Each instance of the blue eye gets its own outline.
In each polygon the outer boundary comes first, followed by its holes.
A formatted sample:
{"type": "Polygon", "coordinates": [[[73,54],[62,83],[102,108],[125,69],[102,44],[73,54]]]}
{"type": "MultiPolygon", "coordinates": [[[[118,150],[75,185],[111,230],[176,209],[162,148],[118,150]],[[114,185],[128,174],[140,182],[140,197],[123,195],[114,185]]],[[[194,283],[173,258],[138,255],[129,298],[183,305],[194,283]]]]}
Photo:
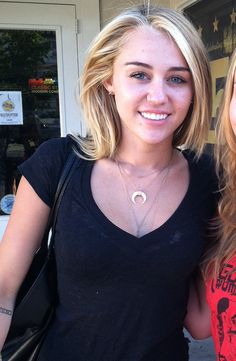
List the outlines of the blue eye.
{"type": "Polygon", "coordinates": [[[144,80],[148,79],[147,73],[146,75],[144,72],[134,72],[136,73],[132,73],[130,76],[130,77],[142,80],[144,80]]]}
{"type": "Polygon", "coordinates": [[[170,78],[169,81],[175,84],[180,84],[185,83],[187,82],[183,79],[177,76],[174,76],[170,78]]]}

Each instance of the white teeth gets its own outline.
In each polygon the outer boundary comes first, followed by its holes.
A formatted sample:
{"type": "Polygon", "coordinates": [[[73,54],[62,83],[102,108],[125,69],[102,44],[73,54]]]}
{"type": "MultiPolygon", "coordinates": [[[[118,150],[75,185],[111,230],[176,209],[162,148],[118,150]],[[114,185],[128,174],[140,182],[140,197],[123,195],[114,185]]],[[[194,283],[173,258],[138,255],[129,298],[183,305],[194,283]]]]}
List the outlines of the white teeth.
{"type": "Polygon", "coordinates": [[[153,120],[162,120],[166,119],[168,115],[166,114],[149,113],[147,112],[141,112],[141,115],[145,118],[153,120]]]}

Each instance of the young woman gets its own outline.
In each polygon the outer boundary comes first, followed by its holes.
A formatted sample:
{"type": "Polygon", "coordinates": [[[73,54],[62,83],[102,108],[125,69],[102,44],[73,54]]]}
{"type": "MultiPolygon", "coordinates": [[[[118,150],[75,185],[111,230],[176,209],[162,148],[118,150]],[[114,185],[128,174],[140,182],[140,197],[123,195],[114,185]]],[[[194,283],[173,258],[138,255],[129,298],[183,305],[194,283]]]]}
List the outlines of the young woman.
{"type": "MultiPolygon", "coordinates": [[[[89,135],[85,138],[76,138],[77,154],[82,159],[67,188],[60,207],[56,231],[55,248],[58,284],[58,305],[38,357],[39,361],[56,360],[111,361],[188,361],[188,349],[182,328],[187,305],[189,279],[199,260],[206,240],[206,224],[215,212],[215,176],[208,157],[201,156],[207,135],[211,109],[211,86],[209,66],[203,45],[197,33],[185,17],[174,10],[141,6],[123,13],[108,24],[95,39],[90,48],[81,81],[81,99],[89,135]],[[177,147],[184,144],[190,150],[180,151],[177,147]]],[[[20,168],[23,176],[19,186],[13,212],[0,247],[0,307],[8,311],[0,313],[0,343],[4,344],[17,291],[27,271],[35,251],[39,247],[60,173],[72,145],[70,137],[47,141],[20,168]]]]}
{"type": "Polygon", "coordinates": [[[219,216],[212,235],[216,240],[210,249],[208,250],[202,265],[203,275],[206,282],[206,299],[203,283],[200,287],[199,304],[196,303],[196,296],[193,288],[189,306],[189,312],[187,318],[187,326],[193,336],[202,338],[210,334],[211,329],[216,351],[217,361],[236,361],[236,71],[236,50],[232,56],[226,81],[222,103],[220,109],[217,128],[216,162],[220,179],[220,183],[221,197],[219,203],[219,216]]]}

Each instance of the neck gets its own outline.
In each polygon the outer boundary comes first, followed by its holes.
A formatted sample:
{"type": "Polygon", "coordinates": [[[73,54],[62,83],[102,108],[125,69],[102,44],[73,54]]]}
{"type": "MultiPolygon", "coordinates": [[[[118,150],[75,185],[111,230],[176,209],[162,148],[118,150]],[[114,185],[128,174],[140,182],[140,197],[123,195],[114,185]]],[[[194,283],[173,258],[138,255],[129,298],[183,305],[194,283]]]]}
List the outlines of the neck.
{"type": "Polygon", "coordinates": [[[130,135],[130,132],[123,131],[121,141],[115,155],[116,159],[121,159],[125,162],[138,168],[142,168],[143,170],[162,169],[168,162],[171,156],[172,156],[173,148],[172,144],[173,140],[173,136],[171,135],[163,140],[153,142],[147,142],[137,137],[130,135]]]}
{"type": "Polygon", "coordinates": [[[174,149],[171,147],[164,149],[160,149],[153,151],[135,152],[133,149],[129,151],[125,151],[120,148],[116,154],[115,159],[124,165],[126,165],[130,170],[135,169],[145,173],[153,170],[160,171],[168,165],[173,157],[174,153],[174,149]]]}

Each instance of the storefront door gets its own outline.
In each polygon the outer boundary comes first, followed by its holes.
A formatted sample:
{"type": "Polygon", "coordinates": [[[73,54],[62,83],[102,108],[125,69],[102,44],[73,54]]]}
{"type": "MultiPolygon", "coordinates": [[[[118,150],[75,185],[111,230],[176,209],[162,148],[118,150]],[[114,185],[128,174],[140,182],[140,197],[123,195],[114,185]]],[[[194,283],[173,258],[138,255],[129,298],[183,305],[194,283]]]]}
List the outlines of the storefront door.
{"type": "Polygon", "coordinates": [[[20,176],[16,166],[29,157],[42,142],[48,139],[61,136],[72,131],[81,132],[81,127],[79,116],[79,110],[75,96],[75,92],[78,75],[78,67],[75,6],[71,5],[60,5],[24,3],[8,3],[0,2],[0,240],[14,203],[14,199],[20,176]]]}

